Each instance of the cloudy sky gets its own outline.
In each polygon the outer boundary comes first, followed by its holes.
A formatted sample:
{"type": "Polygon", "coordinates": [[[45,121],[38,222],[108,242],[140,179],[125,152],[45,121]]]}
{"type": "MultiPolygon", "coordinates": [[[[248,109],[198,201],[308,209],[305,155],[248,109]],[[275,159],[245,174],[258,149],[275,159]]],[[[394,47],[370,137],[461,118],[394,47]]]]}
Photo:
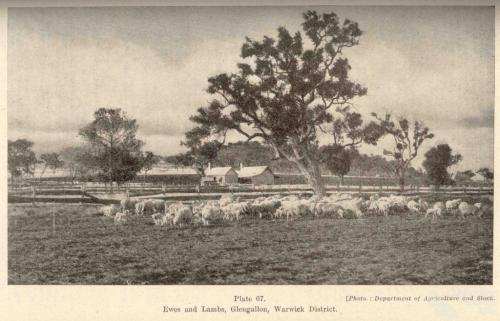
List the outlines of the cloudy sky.
{"type": "MultiPolygon", "coordinates": [[[[493,167],[494,59],[494,7],[182,7],[130,7],[126,8],[30,8],[8,9],[8,139],[25,138],[33,140],[37,152],[53,151],[79,143],[77,130],[91,120],[95,110],[100,107],[119,107],[138,120],[140,138],[146,142],[146,149],[162,155],[170,155],[183,150],[179,144],[184,132],[192,126],[188,118],[199,107],[211,99],[205,91],[208,77],[218,73],[234,71],[245,35],[259,40],[264,35],[275,36],[277,27],[284,26],[293,32],[301,29],[302,13],[309,8],[323,12],[334,11],[341,17],[357,21],[364,32],[359,46],[344,51],[352,66],[351,77],[368,88],[368,95],[354,101],[356,110],[367,115],[373,111],[382,113],[386,111],[424,121],[437,136],[422,147],[424,152],[433,145],[445,142],[465,157],[457,169],[476,169],[481,166],[493,167]]],[[[386,138],[377,148],[363,147],[364,152],[377,154],[391,142],[386,138]]],[[[418,168],[422,159],[421,155],[413,164],[418,168]]]]}

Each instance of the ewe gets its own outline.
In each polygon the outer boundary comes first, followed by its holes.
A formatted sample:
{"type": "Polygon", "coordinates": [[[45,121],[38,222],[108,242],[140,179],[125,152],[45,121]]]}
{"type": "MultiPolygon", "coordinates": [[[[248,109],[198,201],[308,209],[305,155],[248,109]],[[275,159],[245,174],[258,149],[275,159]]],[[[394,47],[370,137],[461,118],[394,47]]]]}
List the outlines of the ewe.
{"type": "Polygon", "coordinates": [[[451,214],[452,213],[457,209],[459,205],[462,201],[461,199],[453,199],[455,200],[450,200],[446,201],[446,211],[451,214]]]}
{"type": "Polygon", "coordinates": [[[139,202],[139,199],[132,198],[126,197],[120,201],[120,204],[122,211],[129,210],[134,210],[135,208],[135,204],[139,202]]]}
{"type": "Polygon", "coordinates": [[[220,208],[218,205],[212,204],[206,204],[201,210],[201,218],[202,224],[207,226],[213,223],[216,223],[223,219],[222,213],[220,208]]]}
{"type": "Polygon", "coordinates": [[[475,206],[471,205],[466,202],[460,202],[460,203],[458,206],[458,210],[461,217],[461,218],[465,218],[466,215],[475,215],[479,210],[479,208],[475,206]]]}

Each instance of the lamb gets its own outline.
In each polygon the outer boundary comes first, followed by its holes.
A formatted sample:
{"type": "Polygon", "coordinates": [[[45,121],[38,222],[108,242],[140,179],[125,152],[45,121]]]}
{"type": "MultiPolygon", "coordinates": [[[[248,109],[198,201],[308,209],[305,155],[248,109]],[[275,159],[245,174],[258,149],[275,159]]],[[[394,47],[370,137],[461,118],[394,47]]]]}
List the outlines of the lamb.
{"type": "Polygon", "coordinates": [[[129,210],[125,210],[124,212],[118,212],[115,214],[114,221],[117,222],[127,222],[129,214],[129,210]]]}
{"type": "Polygon", "coordinates": [[[166,216],[162,213],[155,213],[151,215],[151,216],[153,220],[155,225],[163,225],[164,221],[164,216],[166,216]]]}
{"type": "Polygon", "coordinates": [[[116,214],[119,210],[118,206],[111,204],[112,205],[105,206],[101,208],[101,212],[106,216],[111,217],[116,215],[116,214]]]}
{"type": "Polygon", "coordinates": [[[430,210],[429,208],[426,212],[425,217],[426,219],[429,214],[433,215],[432,216],[433,221],[437,216],[442,216],[442,214],[446,209],[445,204],[442,202],[436,202],[430,210]]]}
{"type": "Polygon", "coordinates": [[[419,203],[414,200],[410,200],[406,205],[410,211],[415,212],[419,212],[420,210],[420,208],[419,203]]]}
{"type": "Polygon", "coordinates": [[[144,214],[145,206],[145,201],[142,201],[135,204],[135,214],[138,215],[142,215],[144,214]]]}

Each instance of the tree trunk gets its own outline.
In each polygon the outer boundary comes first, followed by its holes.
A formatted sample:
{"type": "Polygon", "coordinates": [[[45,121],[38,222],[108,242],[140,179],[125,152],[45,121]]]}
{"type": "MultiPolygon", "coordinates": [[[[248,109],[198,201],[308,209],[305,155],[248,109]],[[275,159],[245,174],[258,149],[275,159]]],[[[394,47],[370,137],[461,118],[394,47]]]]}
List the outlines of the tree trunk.
{"type": "Polygon", "coordinates": [[[403,169],[402,168],[399,172],[399,184],[400,192],[404,192],[405,186],[405,170],[403,169]]]}
{"type": "Polygon", "coordinates": [[[289,142],[293,151],[293,155],[288,153],[284,152],[277,147],[273,145],[276,150],[283,155],[290,161],[294,162],[305,177],[308,183],[312,188],[315,196],[319,199],[323,197],[326,193],[323,183],[319,166],[319,162],[313,157],[311,157],[309,150],[304,145],[299,143],[298,139],[290,139],[289,142]]]}
{"type": "Polygon", "coordinates": [[[307,180],[308,184],[312,187],[314,194],[319,198],[323,197],[326,193],[325,190],[318,164],[316,162],[312,162],[308,168],[301,160],[293,160],[297,165],[307,180]]]}
{"type": "Polygon", "coordinates": [[[342,186],[346,185],[344,183],[344,175],[341,175],[340,178],[342,186]]]}

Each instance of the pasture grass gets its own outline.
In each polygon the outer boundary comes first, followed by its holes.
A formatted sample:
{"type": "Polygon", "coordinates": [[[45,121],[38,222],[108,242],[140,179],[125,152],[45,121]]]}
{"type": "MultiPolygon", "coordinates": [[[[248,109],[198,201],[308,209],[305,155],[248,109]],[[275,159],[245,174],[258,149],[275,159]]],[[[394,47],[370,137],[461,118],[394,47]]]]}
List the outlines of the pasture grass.
{"type": "Polygon", "coordinates": [[[112,218],[101,216],[96,205],[60,204],[31,205],[8,204],[8,284],[492,284],[493,218],[468,217],[464,220],[452,217],[445,217],[432,222],[417,215],[408,215],[354,219],[304,219],[291,222],[251,219],[215,226],[164,227],[155,226],[149,216],[133,217],[126,223],[116,225],[112,218]],[[52,209],[55,209],[56,227],[54,235],[52,228],[52,209]]]}

